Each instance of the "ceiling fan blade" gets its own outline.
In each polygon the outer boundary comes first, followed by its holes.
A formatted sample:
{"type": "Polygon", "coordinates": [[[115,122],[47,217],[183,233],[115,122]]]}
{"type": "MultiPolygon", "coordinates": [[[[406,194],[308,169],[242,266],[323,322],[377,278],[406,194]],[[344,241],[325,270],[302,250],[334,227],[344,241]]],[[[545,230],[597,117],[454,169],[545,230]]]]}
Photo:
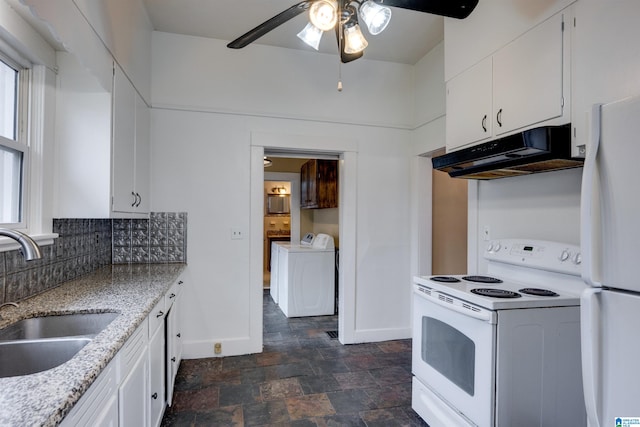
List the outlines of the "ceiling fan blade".
{"type": "Polygon", "coordinates": [[[235,49],[239,49],[244,47],[263,36],[267,33],[307,10],[314,1],[315,0],[306,0],[292,6],[289,8],[259,25],[228,44],[227,47],[235,49]]]}
{"type": "Polygon", "coordinates": [[[427,13],[460,19],[466,18],[474,9],[478,3],[478,0],[374,0],[378,3],[385,5],[427,13]]]}

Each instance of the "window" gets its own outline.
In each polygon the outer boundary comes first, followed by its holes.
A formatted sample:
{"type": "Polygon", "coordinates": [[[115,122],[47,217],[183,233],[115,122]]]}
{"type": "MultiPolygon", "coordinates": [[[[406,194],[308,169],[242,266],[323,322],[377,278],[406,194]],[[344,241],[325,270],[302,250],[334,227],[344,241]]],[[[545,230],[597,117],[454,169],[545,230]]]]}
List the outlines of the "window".
{"type": "Polygon", "coordinates": [[[23,139],[19,124],[21,117],[21,80],[21,67],[14,65],[4,57],[0,56],[0,227],[24,227],[25,170],[27,163],[28,148],[23,139]]]}

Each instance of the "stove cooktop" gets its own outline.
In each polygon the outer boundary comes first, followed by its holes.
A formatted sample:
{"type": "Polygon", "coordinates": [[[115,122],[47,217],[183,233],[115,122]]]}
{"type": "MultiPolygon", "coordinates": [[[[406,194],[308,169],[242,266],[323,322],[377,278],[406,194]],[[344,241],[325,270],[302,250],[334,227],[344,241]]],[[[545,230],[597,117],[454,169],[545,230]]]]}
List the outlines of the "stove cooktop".
{"type": "Polygon", "coordinates": [[[417,286],[424,286],[434,290],[463,300],[491,310],[567,306],[576,306],[580,304],[578,295],[560,290],[553,287],[551,282],[550,286],[534,285],[529,284],[491,276],[471,276],[454,275],[450,276],[421,276],[414,279],[417,286]]]}

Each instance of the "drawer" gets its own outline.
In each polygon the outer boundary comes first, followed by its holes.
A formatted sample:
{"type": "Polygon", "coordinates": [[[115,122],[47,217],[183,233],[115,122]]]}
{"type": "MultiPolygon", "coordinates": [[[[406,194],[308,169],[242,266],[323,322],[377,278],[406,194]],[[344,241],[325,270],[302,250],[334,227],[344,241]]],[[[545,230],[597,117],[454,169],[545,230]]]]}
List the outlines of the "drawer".
{"type": "Polygon", "coordinates": [[[168,311],[177,299],[181,292],[184,285],[182,281],[178,281],[173,284],[169,290],[165,295],[165,307],[168,311]]]}
{"type": "Polygon", "coordinates": [[[166,315],[167,310],[165,308],[165,299],[161,298],[151,311],[148,317],[149,322],[148,337],[151,337],[154,333],[164,322],[166,315]]]}

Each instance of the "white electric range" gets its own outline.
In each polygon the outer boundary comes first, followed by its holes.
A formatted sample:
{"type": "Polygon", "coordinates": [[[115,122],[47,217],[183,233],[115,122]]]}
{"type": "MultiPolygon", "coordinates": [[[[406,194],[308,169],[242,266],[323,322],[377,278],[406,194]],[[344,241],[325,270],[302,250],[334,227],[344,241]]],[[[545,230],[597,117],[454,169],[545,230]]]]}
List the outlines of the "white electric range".
{"type": "Polygon", "coordinates": [[[488,243],[484,253],[488,266],[486,274],[414,277],[413,387],[412,406],[431,427],[449,426],[584,425],[586,420],[582,390],[580,359],[580,293],[585,288],[580,278],[580,252],[578,247],[554,242],[519,239],[505,239],[488,243]]]}

